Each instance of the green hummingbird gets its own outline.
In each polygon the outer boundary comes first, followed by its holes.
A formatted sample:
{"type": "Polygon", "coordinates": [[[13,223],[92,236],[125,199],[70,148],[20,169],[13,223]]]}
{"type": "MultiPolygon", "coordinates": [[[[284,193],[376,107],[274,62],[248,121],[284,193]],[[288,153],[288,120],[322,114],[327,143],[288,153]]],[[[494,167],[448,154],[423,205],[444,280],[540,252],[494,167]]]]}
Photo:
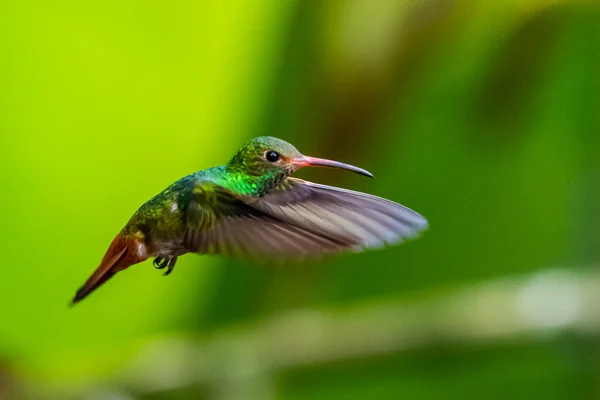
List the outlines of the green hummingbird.
{"type": "Polygon", "coordinates": [[[427,220],[419,214],[395,202],[368,194],[315,183],[291,177],[292,173],[305,166],[315,166],[340,168],[370,177],[374,175],[363,169],[339,162],[302,155],[293,145],[275,137],[257,137],[240,148],[227,165],[202,170],[181,178],[141,206],[111,243],[98,268],[77,292],[71,303],[79,302],[118,272],[153,257],[156,268],[166,269],[165,275],[171,273],[179,256],[189,253],[233,255],[240,258],[280,262],[292,259],[303,259],[343,251],[360,251],[367,248],[376,248],[414,238],[427,228],[427,220]]]}

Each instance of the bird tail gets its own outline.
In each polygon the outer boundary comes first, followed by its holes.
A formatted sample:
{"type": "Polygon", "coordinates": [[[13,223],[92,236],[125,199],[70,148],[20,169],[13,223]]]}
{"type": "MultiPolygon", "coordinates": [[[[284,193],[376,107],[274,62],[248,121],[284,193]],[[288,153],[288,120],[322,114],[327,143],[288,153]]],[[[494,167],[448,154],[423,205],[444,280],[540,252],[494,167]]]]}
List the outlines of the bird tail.
{"type": "Polygon", "coordinates": [[[127,267],[145,260],[149,257],[140,257],[139,253],[137,249],[139,243],[137,239],[128,238],[121,235],[117,235],[111,244],[100,265],[77,292],[71,303],[73,305],[82,300],[108,280],[119,271],[127,268],[127,267]]]}

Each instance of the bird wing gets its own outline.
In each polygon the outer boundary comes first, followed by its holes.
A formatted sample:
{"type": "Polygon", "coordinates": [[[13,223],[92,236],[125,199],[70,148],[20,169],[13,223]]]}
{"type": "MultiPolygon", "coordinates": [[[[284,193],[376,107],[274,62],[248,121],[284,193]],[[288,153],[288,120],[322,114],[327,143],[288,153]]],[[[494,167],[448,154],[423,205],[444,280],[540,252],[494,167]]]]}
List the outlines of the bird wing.
{"type": "Polygon", "coordinates": [[[317,231],[329,237],[348,237],[361,249],[382,247],[387,244],[394,244],[415,238],[428,227],[427,220],[416,212],[402,205],[383,198],[364,193],[310,182],[295,178],[288,178],[280,186],[252,204],[253,208],[277,219],[304,229],[317,231]]]}
{"type": "Polygon", "coordinates": [[[308,229],[270,215],[248,204],[249,198],[242,197],[217,184],[209,182],[202,182],[197,184],[185,211],[186,227],[184,238],[185,247],[190,251],[205,254],[225,254],[247,259],[274,261],[283,261],[289,259],[301,259],[306,257],[335,252],[344,247],[358,246],[359,244],[353,237],[340,235],[333,237],[313,229],[308,229]]]}
{"type": "Polygon", "coordinates": [[[190,251],[208,254],[230,254],[243,258],[275,260],[298,259],[346,250],[355,251],[397,243],[417,237],[427,226],[427,221],[419,214],[397,203],[378,197],[363,193],[309,182],[294,178],[288,178],[280,185],[261,197],[240,197],[218,185],[198,185],[187,208],[186,217],[187,226],[185,242],[190,251]]]}

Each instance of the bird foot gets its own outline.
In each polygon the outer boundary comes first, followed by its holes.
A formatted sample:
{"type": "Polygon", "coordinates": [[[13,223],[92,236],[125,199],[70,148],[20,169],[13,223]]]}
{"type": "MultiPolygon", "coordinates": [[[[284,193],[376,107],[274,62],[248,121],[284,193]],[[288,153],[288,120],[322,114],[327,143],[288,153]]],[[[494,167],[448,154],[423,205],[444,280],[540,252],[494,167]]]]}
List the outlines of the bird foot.
{"type": "Polygon", "coordinates": [[[162,269],[167,268],[167,272],[166,270],[163,275],[166,276],[170,274],[173,270],[175,266],[176,260],[177,262],[177,257],[167,257],[159,256],[154,259],[153,263],[156,269],[162,269]]]}

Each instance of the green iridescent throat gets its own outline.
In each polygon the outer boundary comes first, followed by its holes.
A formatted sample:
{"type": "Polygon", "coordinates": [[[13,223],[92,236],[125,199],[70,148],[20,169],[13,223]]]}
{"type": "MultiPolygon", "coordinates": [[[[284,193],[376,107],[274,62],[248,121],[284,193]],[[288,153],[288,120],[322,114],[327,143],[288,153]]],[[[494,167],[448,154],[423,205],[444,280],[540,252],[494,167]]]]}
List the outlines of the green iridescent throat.
{"type": "Polygon", "coordinates": [[[225,181],[223,186],[237,193],[247,196],[259,196],[265,194],[270,189],[278,185],[285,178],[280,171],[272,171],[272,173],[256,176],[249,175],[242,172],[227,172],[223,177],[225,181]]]}

